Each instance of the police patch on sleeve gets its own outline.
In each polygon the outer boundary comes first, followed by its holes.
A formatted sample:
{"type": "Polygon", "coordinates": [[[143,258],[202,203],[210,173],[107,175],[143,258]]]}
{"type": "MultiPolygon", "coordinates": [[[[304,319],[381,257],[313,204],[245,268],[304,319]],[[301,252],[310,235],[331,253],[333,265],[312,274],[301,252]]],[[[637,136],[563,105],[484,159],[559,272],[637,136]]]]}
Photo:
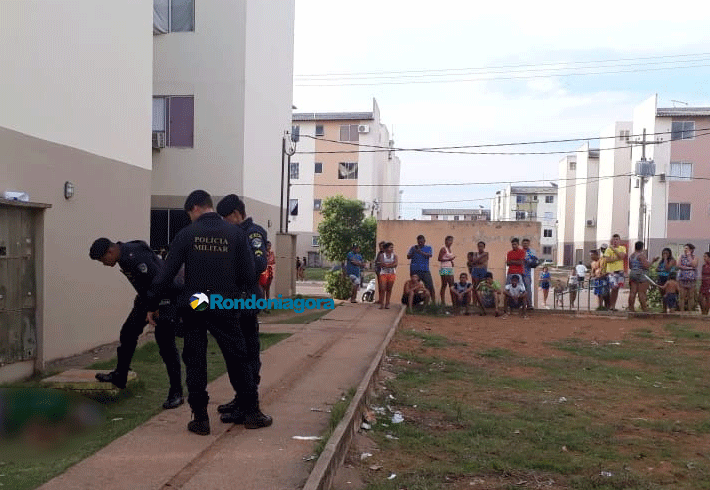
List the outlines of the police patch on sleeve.
{"type": "Polygon", "coordinates": [[[144,263],[139,263],[137,267],[140,272],[143,273],[147,273],[148,271],[148,266],[144,263]]]}
{"type": "Polygon", "coordinates": [[[261,237],[256,237],[251,239],[251,245],[253,249],[260,249],[262,245],[263,242],[261,237]]]}

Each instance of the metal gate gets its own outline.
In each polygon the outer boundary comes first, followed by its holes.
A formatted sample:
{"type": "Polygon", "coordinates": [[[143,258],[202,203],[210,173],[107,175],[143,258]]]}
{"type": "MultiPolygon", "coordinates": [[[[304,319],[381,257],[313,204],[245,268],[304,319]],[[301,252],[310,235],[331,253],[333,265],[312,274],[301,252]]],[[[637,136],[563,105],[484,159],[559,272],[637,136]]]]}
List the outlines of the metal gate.
{"type": "Polygon", "coordinates": [[[35,238],[34,233],[36,211],[29,208],[0,206],[0,366],[20,361],[35,359],[37,353],[36,304],[35,238]]]}

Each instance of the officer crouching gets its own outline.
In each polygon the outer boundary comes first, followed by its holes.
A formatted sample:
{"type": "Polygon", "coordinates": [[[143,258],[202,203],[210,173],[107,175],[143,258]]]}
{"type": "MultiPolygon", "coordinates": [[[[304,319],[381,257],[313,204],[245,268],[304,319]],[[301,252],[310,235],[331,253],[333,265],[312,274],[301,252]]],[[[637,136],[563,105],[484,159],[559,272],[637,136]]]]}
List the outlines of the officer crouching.
{"type": "Polygon", "coordinates": [[[204,300],[212,294],[218,294],[225,298],[239,298],[243,291],[254,291],[256,278],[253,255],[250,250],[246,235],[241,229],[226,222],[214,211],[211,196],[203,190],[195,190],[188,196],[184,207],[192,223],[181,230],[172,242],[165,264],[148,291],[149,305],[148,321],[154,325],[160,295],[169,285],[183,264],[185,265],[184,293],[177,303],[183,307],[184,341],[183,359],[185,363],[188,400],[193,416],[187,427],[189,431],[202,435],[210,434],[208,406],[206,351],[208,331],[214,336],[224,357],[231,383],[239,394],[236,410],[246,429],[254,429],[271,425],[273,419],[260,411],[257,385],[253,372],[250,368],[245,339],[239,324],[239,310],[203,308],[204,300]]]}

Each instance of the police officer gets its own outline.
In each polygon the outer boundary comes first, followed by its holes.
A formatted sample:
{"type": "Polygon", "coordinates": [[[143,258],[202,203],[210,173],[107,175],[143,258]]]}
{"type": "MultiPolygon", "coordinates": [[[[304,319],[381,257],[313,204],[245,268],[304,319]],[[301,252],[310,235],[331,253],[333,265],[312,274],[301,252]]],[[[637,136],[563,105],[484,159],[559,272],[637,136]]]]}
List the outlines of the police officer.
{"type": "MultiPolygon", "coordinates": [[[[98,238],[90,248],[90,258],[112,268],[117,262],[122,272],[133,286],[137,293],[133,308],[120,331],[116,368],[108,374],[96,373],[96,380],[103,382],[109,382],[121,389],[125,388],[131,361],[137,345],[137,341],[145,326],[148,309],[147,293],[152,282],[162,268],[163,262],[144,241],[119,242],[115,243],[106,238],[98,238]]],[[[161,304],[161,309],[165,314],[155,329],[155,337],[161,357],[166,366],[170,385],[169,395],[163,405],[165,409],[175,408],[184,403],[181,378],[181,368],[179,355],[175,342],[175,324],[177,320],[175,316],[168,314],[177,295],[177,284],[166,290],[166,297],[161,304]]]]}
{"type": "Polygon", "coordinates": [[[244,292],[254,290],[256,278],[253,255],[250,250],[246,235],[241,229],[226,222],[214,211],[211,196],[203,190],[195,190],[187,197],[184,207],[192,223],[178,233],[172,243],[164,267],[154,281],[148,293],[150,303],[147,318],[151,324],[155,324],[157,306],[162,292],[168,287],[181,266],[185,264],[185,288],[179,304],[186,304],[189,297],[192,308],[185,308],[183,316],[185,345],[183,355],[186,366],[188,393],[188,402],[194,415],[187,427],[189,431],[202,435],[209,435],[210,429],[207,407],[208,403],[206,353],[208,331],[214,336],[223,354],[231,382],[239,394],[237,409],[246,429],[254,429],[271,425],[273,419],[259,411],[258,388],[249,365],[244,336],[239,325],[239,310],[202,308],[200,299],[217,293],[224,298],[237,299],[242,297],[244,292]]]}
{"type": "MultiPolygon", "coordinates": [[[[253,222],[252,218],[246,216],[245,204],[236,194],[231,194],[224,197],[217,205],[217,212],[229,223],[238,226],[246,233],[249,245],[254,257],[256,277],[255,289],[251,291],[245,291],[247,297],[254,295],[260,300],[263,296],[262,290],[258,285],[258,277],[267,269],[267,252],[266,247],[267,235],[264,229],[253,222]]],[[[245,339],[250,370],[251,368],[258,387],[260,381],[260,351],[258,310],[243,310],[240,320],[240,325],[245,339]]],[[[227,423],[240,423],[240,413],[235,411],[238,406],[238,392],[231,402],[218,406],[218,411],[221,415],[221,421],[227,423]]]]}

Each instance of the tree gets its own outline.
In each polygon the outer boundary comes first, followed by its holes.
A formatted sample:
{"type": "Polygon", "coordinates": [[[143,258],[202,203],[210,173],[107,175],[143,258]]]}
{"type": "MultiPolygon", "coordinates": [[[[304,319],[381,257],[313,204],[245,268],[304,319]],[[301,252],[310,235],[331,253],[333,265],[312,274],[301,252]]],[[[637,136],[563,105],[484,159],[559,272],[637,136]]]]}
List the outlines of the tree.
{"type": "Polygon", "coordinates": [[[374,217],[365,218],[364,207],[361,201],[354,199],[348,199],[340,195],[324,199],[322,206],[322,213],[323,219],[318,227],[320,251],[327,260],[343,263],[353,244],[359,244],[363,258],[367,261],[373,260],[375,255],[376,233],[377,223],[374,217]]]}

